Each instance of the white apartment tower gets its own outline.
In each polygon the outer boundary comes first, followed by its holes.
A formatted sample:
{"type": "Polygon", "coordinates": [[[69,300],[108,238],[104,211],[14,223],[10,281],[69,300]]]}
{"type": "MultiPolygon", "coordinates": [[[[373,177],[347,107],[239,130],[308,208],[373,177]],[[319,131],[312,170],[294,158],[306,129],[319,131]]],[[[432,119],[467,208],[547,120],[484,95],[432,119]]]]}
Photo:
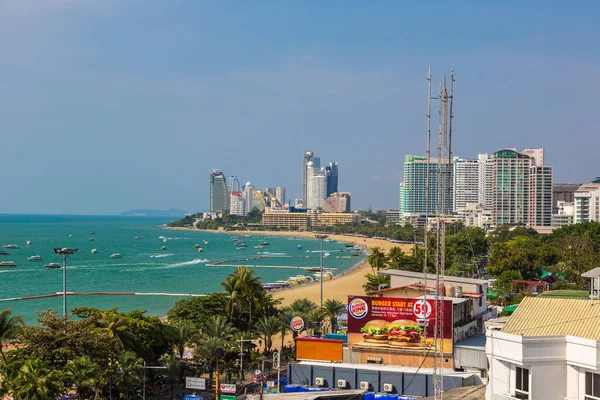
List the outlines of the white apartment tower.
{"type": "Polygon", "coordinates": [[[275,196],[276,198],[279,202],[281,206],[284,206],[286,203],[286,188],[284,187],[277,187],[275,190],[275,196]]]}
{"type": "Polygon", "coordinates": [[[230,201],[230,214],[242,216],[246,215],[245,208],[245,200],[243,194],[239,191],[231,192],[230,201]]]}
{"type": "Polygon", "coordinates": [[[492,209],[493,207],[494,196],[493,183],[494,178],[493,175],[493,167],[492,161],[487,153],[480,153],[478,156],[478,203],[483,206],[484,209],[492,209]]]}
{"type": "Polygon", "coordinates": [[[600,184],[596,183],[590,183],[588,184],[581,185],[574,195],[574,223],[580,223],[593,221],[600,222],[600,184]]]}
{"type": "Polygon", "coordinates": [[[454,161],[454,175],[453,173],[454,184],[453,209],[455,212],[460,209],[466,208],[468,203],[479,203],[479,164],[478,160],[455,158],[454,161]]]}
{"type": "Polygon", "coordinates": [[[313,166],[312,162],[307,163],[307,176],[308,180],[307,197],[307,209],[317,209],[322,207],[323,202],[327,197],[327,178],[324,170],[313,166]]]}
{"type": "Polygon", "coordinates": [[[245,204],[244,209],[244,215],[246,215],[251,211],[252,211],[253,206],[252,202],[253,194],[254,187],[252,186],[250,182],[247,182],[243,190],[243,195],[245,204]]]}

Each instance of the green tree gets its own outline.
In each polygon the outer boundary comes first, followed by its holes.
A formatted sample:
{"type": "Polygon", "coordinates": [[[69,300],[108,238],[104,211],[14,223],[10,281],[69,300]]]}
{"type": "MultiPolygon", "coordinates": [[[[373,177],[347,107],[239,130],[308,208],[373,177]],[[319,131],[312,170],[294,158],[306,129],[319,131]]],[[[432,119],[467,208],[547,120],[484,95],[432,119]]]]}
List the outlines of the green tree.
{"type": "Polygon", "coordinates": [[[0,354],[4,362],[4,363],[8,363],[6,357],[3,351],[3,343],[10,339],[14,339],[19,329],[23,324],[23,318],[20,316],[13,316],[10,309],[3,309],[0,313],[0,354]]]}
{"type": "Polygon", "coordinates": [[[105,312],[102,317],[98,322],[103,336],[111,340],[114,340],[120,350],[131,349],[135,349],[135,337],[130,330],[127,318],[111,312],[105,312]]]}
{"type": "Polygon", "coordinates": [[[237,330],[224,316],[214,316],[207,319],[203,325],[201,330],[204,337],[216,337],[222,339],[227,345],[231,342],[237,330]]]}
{"type": "Polygon", "coordinates": [[[227,347],[226,341],[219,337],[204,337],[197,343],[195,354],[202,362],[203,359],[205,367],[209,374],[209,378],[212,382],[214,371],[219,369],[219,361],[224,351],[227,347]]]}
{"type": "Polygon", "coordinates": [[[47,400],[56,397],[59,393],[59,386],[57,383],[57,376],[56,372],[51,370],[48,365],[38,358],[35,358],[26,360],[19,370],[12,385],[12,391],[14,398],[21,400],[47,400]]]}
{"type": "Polygon", "coordinates": [[[254,328],[260,338],[262,338],[265,344],[265,352],[270,353],[272,346],[272,342],[273,338],[280,330],[281,326],[281,322],[277,317],[273,316],[264,316],[255,323],[254,328]]]}
{"type": "Polygon", "coordinates": [[[506,298],[510,296],[513,292],[513,280],[518,280],[523,279],[521,275],[518,271],[512,270],[506,270],[500,275],[494,283],[494,286],[498,291],[499,296],[502,300],[502,304],[506,304],[506,298]]]}
{"type": "Polygon", "coordinates": [[[87,356],[83,356],[68,364],[64,370],[64,377],[66,383],[75,385],[77,395],[79,399],[84,398],[94,392],[94,389],[99,380],[98,375],[98,366],[87,356]]]}
{"type": "Polygon", "coordinates": [[[198,329],[196,328],[195,324],[190,321],[186,320],[176,320],[169,323],[171,330],[171,338],[176,352],[180,358],[183,358],[186,346],[193,340],[195,335],[198,333],[198,329]]]}
{"type": "Polygon", "coordinates": [[[329,321],[332,333],[334,332],[337,325],[337,320],[338,316],[346,310],[346,309],[343,303],[336,299],[327,299],[323,305],[323,311],[326,317],[329,321]]]}
{"type": "Polygon", "coordinates": [[[208,317],[216,315],[224,315],[226,312],[227,303],[229,299],[229,295],[221,292],[217,292],[191,298],[178,300],[175,304],[167,313],[168,318],[170,321],[178,319],[183,320],[188,320],[198,324],[208,317]]]}

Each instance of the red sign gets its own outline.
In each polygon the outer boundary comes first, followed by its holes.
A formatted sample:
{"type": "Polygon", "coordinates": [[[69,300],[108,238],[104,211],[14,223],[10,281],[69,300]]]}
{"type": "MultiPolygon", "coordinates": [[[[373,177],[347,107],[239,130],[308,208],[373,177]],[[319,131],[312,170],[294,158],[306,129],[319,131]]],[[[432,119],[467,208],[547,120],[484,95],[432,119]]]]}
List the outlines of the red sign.
{"type": "Polygon", "coordinates": [[[437,335],[443,339],[444,348],[451,352],[452,346],[453,320],[453,306],[451,300],[442,300],[437,308],[435,298],[398,298],[376,297],[348,296],[348,324],[349,344],[390,347],[415,348],[430,347],[433,343],[436,313],[443,322],[443,335],[437,335]]]}

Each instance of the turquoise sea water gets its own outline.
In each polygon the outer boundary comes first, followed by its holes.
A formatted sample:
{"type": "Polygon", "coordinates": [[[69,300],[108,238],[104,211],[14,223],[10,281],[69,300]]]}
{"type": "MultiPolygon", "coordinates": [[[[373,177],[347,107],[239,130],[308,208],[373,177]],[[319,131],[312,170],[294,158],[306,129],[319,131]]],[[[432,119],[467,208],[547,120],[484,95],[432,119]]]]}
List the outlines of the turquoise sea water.
{"type": "MultiPolygon", "coordinates": [[[[237,235],[177,230],[161,229],[160,225],[170,222],[169,218],[94,216],[0,215],[0,245],[16,244],[20,248],[15,250],[8,249],[9,255],[0,255],[0,261],[15,261],[17,268],[0,268],[0,299],[40,295],[62,292],[62,269],[48,269],[44,266],[50,262],[62,263],[62,257],[52,253],[52,247],[78,248],[78,252],[67,259],[67,291],[79,292],[105,291],[114,292],[203,294],[207,292],[221,291],[220,282],[238,265],[255,266],[256,274],[266,283],[306,273],[297,267],[319,266],[320,241],[267,236],[269,245],[260,250],[253,247],[262,244],[264,236],[253,235],[249,238],[241,238],[248,246],[248,250],[237,250],[231,239],[237,235]],[[219,266],[206,266],[212,262],[228,259],[251,258],[260,255],[269,257],[247,261],[231,261],[219,266]],[[27,257],[41,255],[43,261],[28,261],[27,257]],[[122,259],[109,258],[112,253],[121,253],[122,259]],[[199,243],[204,250],[200,253],[193,247],[199,243]],[[90,253],[95,247],[97,254],[90,253]],[[144,239],[133,239],[141,235],[144,239]],[[168,246],[163,252],[161,246],[168,246]],[[168,238],[166,242],[160,236],[168,238]]],[[[152,315],[164,315],[179,297],[141,296],[96,296],[68,296],[68,309],[83,305],[102,308],[119,306],[120,310],[145,309],[152,315]]],[[[30,323],[35,321],[35,312],[47,309],[62,311],[62,296],[42,299],[0,302],[0,308],[10,308],[30,323]]],[[[342,244],[325,242],[324,250],[330,252],[330,256],[323,259],[325,268],[340,268],[340,273],[361,260],[348,257],[349,253],[342,244]]]]}

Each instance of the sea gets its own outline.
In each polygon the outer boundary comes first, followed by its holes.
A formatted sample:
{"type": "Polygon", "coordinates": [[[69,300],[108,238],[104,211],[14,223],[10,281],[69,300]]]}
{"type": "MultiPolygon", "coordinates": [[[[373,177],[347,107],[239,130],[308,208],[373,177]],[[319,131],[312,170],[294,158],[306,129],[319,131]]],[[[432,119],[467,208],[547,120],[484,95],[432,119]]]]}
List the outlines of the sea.
{"type": "MultiPolygon", "coordinates": [[[[103,216],[48,215],[0,215],[0,246],[16,244],[19,249],[6,249],[10,255],[0,255],[0,261],[15,261],[17,268],[0,268],[0,309],[9,308],[16,314],[23,316],[27,323],[35,323],[37,312],[49,309],[62,313],[62,296],[21,300],[22,297],[56,294],[63,291],[63,269],[46,269],[45,264],[53,262],[62,264],[62,256],[53,253],[53,248],[66,248],[77,249],[76,253],[67,257],[67,292],[133,292],[137,295],[67,296],[67,308],[86,306],[104,309],[118,307],[122,312],[137,309],[147,310],[148,315],[164,316],[177,300],[191,294],[203,294],[223,290],[220,284],[235,267],[243,265],[252,267],[263,283],[285,280],[292,276],[310,274],[302,268],[319,266],[321,243],[315,239],[252,235],[245,237],[233,233],[215,233],[196,231],[166,229],[161,227],[174,218],[103,216]],[[248,246],[246,250],[237,250],[233,238],[238,238],[248,246]],[[41,261],[28,261],[29,256],[42,256],[41,261]],[[122,258],[110,258],[117,252],[122,258]],[[253,246],[262,246],[265,241],[269,244],[257,249],[253,246]],[[186,296],[171,296],[165,294],[181,294],[186,296]],[[198,252],[197,245],[203,249],[198,252]]],[[[365,258],[350,257],[350,253],[343,243],[323,241],[323,267],[335,269],[339,275],[365,258]]]]}

